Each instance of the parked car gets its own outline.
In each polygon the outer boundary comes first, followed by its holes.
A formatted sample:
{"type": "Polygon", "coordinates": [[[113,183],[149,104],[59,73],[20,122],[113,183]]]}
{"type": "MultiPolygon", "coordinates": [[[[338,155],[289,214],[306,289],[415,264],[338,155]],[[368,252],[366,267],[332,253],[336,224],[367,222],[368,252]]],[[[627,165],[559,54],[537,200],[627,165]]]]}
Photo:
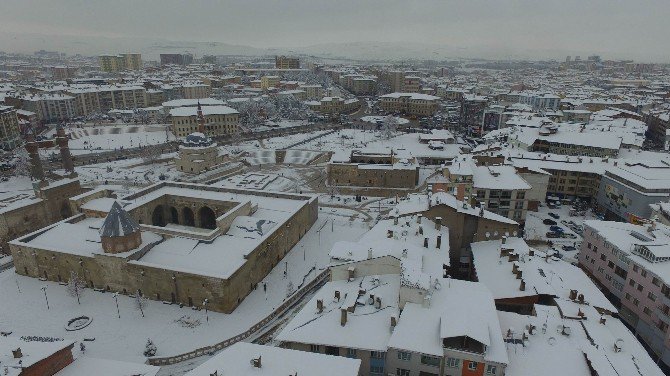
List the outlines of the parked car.
{"type": "Polygon", "coordinates": [[[558,220],[561,217],[557,214],[552,212],[549,212],[548,215],[553,218],[558,220]]]}
{"type": "Polygon", "coordinates": [[[563,233],[566,231],[561,227],[556,225],[552,225],[554,226],[550,226],[550,231],[562,234],[563,233]]]}
{"type": "Polygon", "coordinates": [[[547,232],[546,235],[547,238],[557,238],[561,237],[561,234],[551,231],[549,232],[547,232]]]}
{"type": "Polygon", "coordinates": [[[543,224],[551,226],[557,225],[557,222],[551,219],[544,219],[543,222],[543,224]]]}
{"type": "Polygon", "coordinates": [[[565,246],[562,246],[563,251],[568,252],[576,251],[577,250],[576,247],[567,245],[563,245],[565,246]]]}

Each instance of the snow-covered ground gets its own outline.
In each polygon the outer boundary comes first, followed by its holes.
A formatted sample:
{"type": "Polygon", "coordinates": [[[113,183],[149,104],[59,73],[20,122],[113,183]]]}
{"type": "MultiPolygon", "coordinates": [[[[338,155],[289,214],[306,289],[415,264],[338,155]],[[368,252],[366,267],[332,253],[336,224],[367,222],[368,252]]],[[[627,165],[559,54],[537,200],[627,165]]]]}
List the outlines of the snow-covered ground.
{"type": "Polygon", "coordinates": [[[254,173],[246,173],[244,174],[236,175],[212,184],[213,186],[220,187],[242,189],[264,190],[275,191],[286,191],[294,189],[295,182],[282,176],[276,174],[254,173]]]}
{"type": "MultiPolygon", "coordinates": [[[[119,149],[136,147],[144,145],[156,145],[165,143],[169,141],[174,141],[175,137],[166,125],[154,124],[156,125],[124,125],[120,126],[116,125],[78,128],[72,127],[67,130],[70,135],[69,147],[73,155],[78,155],[119,149]]],[[[43,151],[48,155],[57,152],[56,149],[43,151]]]]}
{"type": "MultiPolygon", "coordinates": [[[[369,115],[371,116],[365,116],[360,118],[361,121],[377,124],[379,122],[384,122],[387,116],[375,116],[369,115]]],[[[395,117],[395,118],[398,125],[401,125],[409,123],[409,120],[401,117],[395,117]]]]}
{"type": "Polygon", "coordinates": [[[289,146],[313,137],[315,137],[326,133],[330,131],[315,131],[313,132],[303,133],[265,139],[264,144],[266,148],[277,149],[283,149],[289,146]]]}
{"type": "Polygon", "coordinates": [[[267,287],[267,294],[260,284],[258,289],[252,292],[231,315],[209,312],[209,323],[204,312],[150,301],[143,317],[134,309],[132,297],[118,296],[121,319],[118,318],[113,295],[86,289],[79,306],[76,299],[67,295],[66,286],[17,275],[12,268],[0,274],[0,330],[20,336],[37,336],[62,338],[78,341],[88,338],[96,340],[86,343],[86,356],[138,362],[145,360],[142,354],[147,338],[151,338],[158,347],[157,356],[175,355],[218,342],[244,331],[267,315],[286,298],[289,284],[297,288],[302,282],[316,276],[319,272],[309,271],[316,265],[317,269],[323,269],[328,262],[328,252],[335,242],[344,238],[352,240],[358,239],[370,227],[359,218],[351,220],[351,216],[358,213],[348,209],[321,208],[318,220],[307,234],[264,280],[267,287]],[[79,331],[68,332],[63,328],[69,319],[87,314],[94,321],[87,327],[79,331]],[[199,319],[199,324],[192,328],[181,325],[180,320],[193,322],[199,319]],[[47,308],[42,286],[46,286],[50,309],[47,308]],[[288,270],[288,278],[284,278],[284,269],[288,270]]]}
{"type": "MultiPolygon", "coordinates": [[[[164,176],[166,180],[174,180],[182,176],[182,173],[176,170],[172,161],[168,161],[143,165],[141,159],[137,158],[122,160],[115,161],[76,167],[76,171],[81,179],[82,183],[106,183],[129,184],[144,185],[158,182],[160,177],[164,176]]],[[[166,154],[161,157],[167,158],[172,155],[166,154]]]]}

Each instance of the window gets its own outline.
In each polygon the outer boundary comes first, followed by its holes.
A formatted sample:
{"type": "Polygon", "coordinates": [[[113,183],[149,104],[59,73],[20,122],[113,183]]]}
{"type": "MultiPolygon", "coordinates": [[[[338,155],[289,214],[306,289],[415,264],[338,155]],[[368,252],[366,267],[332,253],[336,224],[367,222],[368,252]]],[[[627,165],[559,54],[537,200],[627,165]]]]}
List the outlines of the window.
{"type": "Polygon", "coordinates": [[[410,352],[398,351],[397,355],[399,360],[406,361],[410,361],[411,359],[411,354],[410,352]]]}
{"type": "Polygon", "coordinates": [[[402,369],[398,368],[396,371],[396,375],[399,376],[410,376],[410,371],[406,369],[402,369]]]}
{"type": "Polygon", "coordinates": [[[468,365],[468,370],[469,370],[473,371],[477,369],[478,363],[473,361],[470,361],[468,365]]]}
{"type": "Polygon", "coordinates": [[[592,249],[592,245],[589,241],[587,244],[587,248],[590,249],[592,249]]]}
{"type": "Polygon", "coordinates": [[[319,353],[320,351],[320,346],[318,345],[310,345],[310,351],[315,353],[319,353]]]}
{"type": "Polygon", "coordinates": [[[486,372],[487,375],[494,375],[496,372],[497,367],[493,365],[487,365],[486,372]]]}
{"type": "Polygon", "coordinates": [[[601,260],[606,261],[606,257],[605,254],[601,254],[600,257],[601,260]]]}
{"type": "Polygon", "coordinates": [[[633,270],[634,272],[638,272],[639,268],[637,265],[633,265],[633,270]]]}
{"type": "Polygon", "coordinates": [[[660,280],[658,278],[654,277],[652,279],[652,284],[658,287],[660,284],[660,280]]]}
{"type": "Polygon", "coordinates": [[[421,358],[421,362],[422,364],[436,367],[439,367],[440,363],[440,358],[438,357],[430,356],[426,355],[422,355],[421,358]]]}
{"type": "Polygon", "coordinates": [[[651,311],[648,307],[644,307],[643,311],[646,315],[651,316],[651,311]]]}
{"type": "Polygon", "coordinates": [[[642,292],[644,288],[641,284],[638,284],[637,289],[638,291],[642,292]]]}
{"type": "Polygon", "coordinates": [[[370,367],[370,374],[382,375],[384,372],[384,366],[382,365],[375,365],[371,364],[370,367]]]}
{"type": "Polygon", "coordinates": [[[385,352],[377,351],[372,351],[371,354],[371,358],[378,359],[385,359],[385,352]]]}
{"type": "Polygon", "coordinates": [[[632,287],[636,286],[635,285],[635,281],[631,279],[630,281],[629,279],[629,285],[632,287]]]}
{"type": "Polygon", "coordinates": [[[635,298],[633,298],[633,303],[635,306],[639,306],[639,300],[635,298]]]}
{"type": "Polygon", "coordinates": [[[447,367],[454,368],[456,368],[460,366],[460,359],[454,358],[448,358],[447,361],[447,367]]]}
{"type": "Polygon", "coordinates": [[[632,299],[631,298],[631,295],[628,293],[625,294],[625,299],[628,300],[632,299]]]}
{"type": "Polygon", "coordinates": [[[647,275],[647,271],[643,269],[640,273],[642,277],[646,277],[647,275]]]}
{"type": "Polygon", "coordinates": [[[357,356],[357,354],[356,349],[348,348],[346,354],[347,357],[352,358],[356,358],[357,356]]]}

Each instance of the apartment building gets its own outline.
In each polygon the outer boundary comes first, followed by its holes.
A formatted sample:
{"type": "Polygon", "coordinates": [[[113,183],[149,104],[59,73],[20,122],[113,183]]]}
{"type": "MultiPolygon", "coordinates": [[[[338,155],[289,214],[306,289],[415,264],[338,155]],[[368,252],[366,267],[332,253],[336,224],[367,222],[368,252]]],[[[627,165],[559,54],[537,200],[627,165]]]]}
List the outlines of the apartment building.
{"type": "Polygon", "coordinates": [[[211,86],[201,83],[185,83],[180,86],[181,97],[184,99],[192,99],[209,98],[211,95],[211,86]]]}
{"type": "Polygon", "coordinates": [[[376,88],[377,82],[374,77],[366,76],[358,74],[349,74],[347,75],[341,76],[339,81],[341,85],[354,94],[359,95],[371,95],[376,93],[377,86],[376,88]]]}
{"type": "Polygon", "coordinates": [[[598,207],[605,212],[605,218],[628,221],[638,218],[649,218],[651,214],[650,204],[666,201],[670,198],[670,164],[662,159],[650,161],[634,160],[626,160],[616,161],[607,167],[602,177],[597,196],[598,207]]]}
{"type": "Polygon", "coordinates": [[[438,105],[439,97],[420,93],[408,93],[394,92],[396,93],[387,94],[380,97],[379,105],[384,112],[391,113],[397,113],[404,114],[416,117],[425,117],[433,115],[438,110],[438,105]]]}
{"type": "Polygon", "coordinates": [[[667,373],[670,368],[670,334],[668,330],[670,326],[670,274],[668,274],[670,258],[670,227],[656,222],[640,225],[629,223],[598,221],[584,221],[584,237],[578,257],[580,266],[595,280],[619,308],[620,316],[634,331],[637,337],[644,342],[652,354],[658,358],[660,367],[667,373]]]}
{"type": "Polygon", "coordinates": [[[304,103],[312,110],[332,117],[336,117],[342,114],[352,113],[358,109],[361,104],[359,100],[354,98],[348,99],[344,99],[340,97],[324,97],[319,101],[308,101],[304,103]]]}
{"type": "Polygon", "coordinates": [[[275,67],[278,69],[300,69],[300,59],[296,57],[286,56],[281,55],[283,56],[275,56],[275,67]]]}
{"type": "Polygon", "coordinates": [[[670,131],[670,111],[651,111],[645,115],[645,122],[648,126],[649,133],[651,139],[659,143],[664,145],[666,141],[666,136],[669,129],[670,131]]]}
{"type": "Polygon", "coordinates": [[[348,154],[341,152],[333,154],[327,167],[328,181],[329,186],[345,186],[363,188],[399,188],[410,189],[416,187],[419,183],[419,166],[415,158],[405,151],[397,152],[392,149],[376,150],[364,150],[353,150],[348,154]]]}
{"type": "Polygon", "coordinates": [[[278,76],[268,75],[270,76],[264,76],[260,78],[260,88],[263,90],[267,90],[271,88],[279,88],[280,84],[280,77],[278,76]]]}
{"type": "Polygon", "coordinates": [[[141,54],[137,53],[124,53],[126,54],[112,55],[100,55],[98,58],[99,66],[101,71],[111,73],[127,70],[142,70],[142,63],[141,54]]]}
{"type": "Polygon", "coordinates": [[[168,54],[160,54],[160,65],[169,65],[171,64],[176,65],[188,65],[193,63],[193,55],[189,54],[181,54],[172,53],[168,54]]]}
{"type": "Polygon", "coordinates": [[[16,109],[10,106],[4,106],[0,105],[0,147],[4,150],[11,150],[21,145],[22,141],[21,138],[18,118],[16,109]]]}
{"type": "Polygon", "coordinates": [[[489,101],[489,97],[471,94],[467,94],[462,96],[460,112],[460,125],[467,130],[469,134],[482,135],[483,133],[483,128],[484,112],[488,105],[489,101]]]}
{"type": "MultiPolygon", "coordinates": [[[[239,125],[239,112],[227,106],[202,106],[202,111],[205,121],[205,134],[210,137],[230,135],[236,132],[239,125]]],[[[179,107],[173,109],[169,112],[171,119],[173,133],[178,137],[182,138],[198,131],[197,107],[179,107]]]]}
{"type": "Polygon", "coordinates": [[[585,127],[575,129],[571,131],[556,124],[543,123],[540,127],[516,127],[513,133],[509,134],[508,141],[511,145],[531,151],[542,153],[563,154],[561,155],[595,157],[617,157],[622,146],[622,137],[614,133],[596,132],[590,130],[586,130],[585,127]]]}

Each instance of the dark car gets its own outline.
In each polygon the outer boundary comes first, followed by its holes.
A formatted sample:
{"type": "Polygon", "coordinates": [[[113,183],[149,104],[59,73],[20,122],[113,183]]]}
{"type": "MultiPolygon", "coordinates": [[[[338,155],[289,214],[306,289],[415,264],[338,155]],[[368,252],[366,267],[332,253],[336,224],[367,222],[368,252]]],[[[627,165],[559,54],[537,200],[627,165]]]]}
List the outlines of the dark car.
{"type": "Polygon", "coordinates": [[[549,219],[544,219],[543,222],[543,224],[551,226],[557,225],[557,222],[553,220],[549,219]]]}
{"type": "Polygon", "coordinates": [[[552,231],[546,233],[546,235],[547,238],[559,238],[560,236],[560,234],[555,232],[550,232],[552,231]]]}
{"type": "Polygon", "coordinates": [[[552,232],[558,233],[562,233],[561,234],[565,231],[562,227],[555,225],[549,227],[552,232]]]}
{"type": "Polygon", "coordinates": [[[548,213],[549,216],[555,219],[559,219],[560,217],[559,215],[552,212],[548,213]]]}
{"type": "Polygon", "coordinates": [[[577,247],[567,245],[563,245],[565,246],[562,246],[562,250],[566,252],[570,252],[578,250],[575,248],[577,247]]]}

